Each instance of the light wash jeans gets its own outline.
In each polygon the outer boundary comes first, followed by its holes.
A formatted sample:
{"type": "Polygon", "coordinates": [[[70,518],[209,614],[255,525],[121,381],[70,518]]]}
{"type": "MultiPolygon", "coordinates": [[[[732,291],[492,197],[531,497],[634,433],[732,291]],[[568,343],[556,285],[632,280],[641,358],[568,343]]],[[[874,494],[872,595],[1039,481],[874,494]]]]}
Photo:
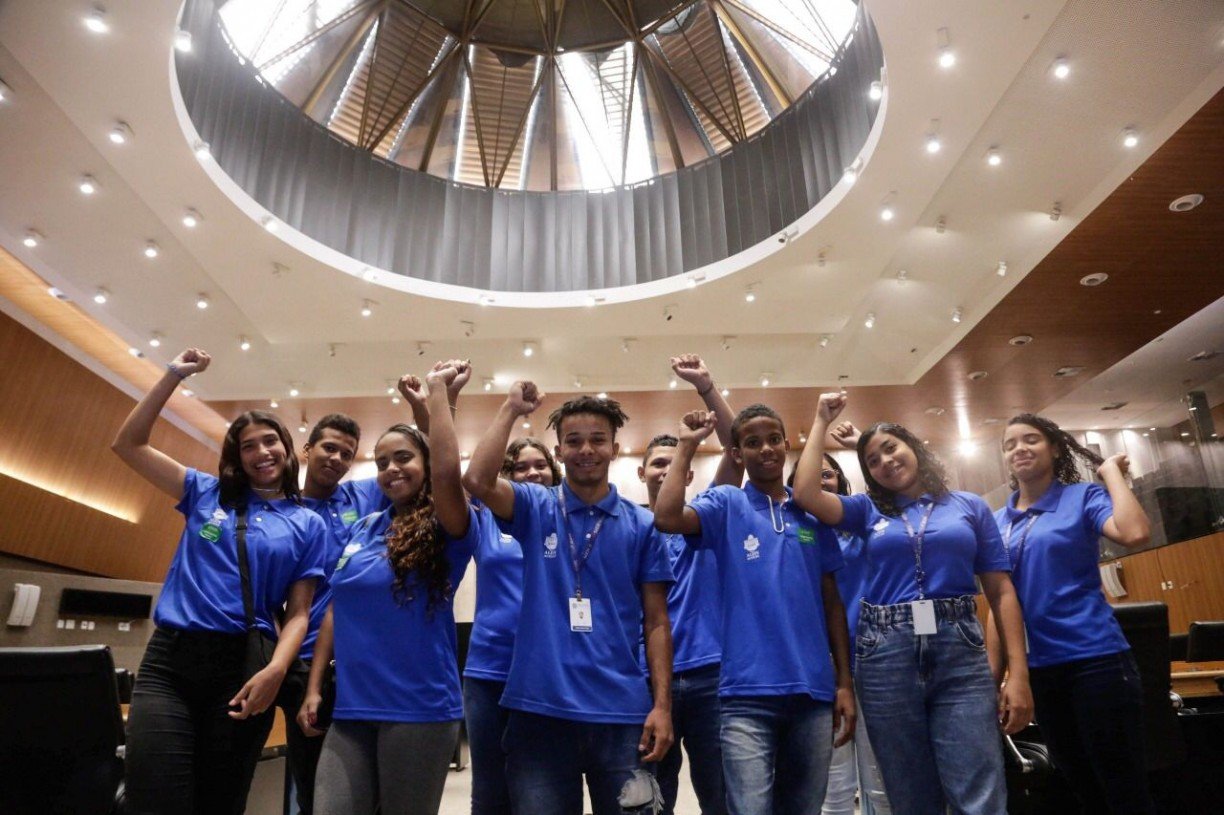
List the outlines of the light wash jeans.
{"type": "Polygon", "coordinates": [[[832,705],[804,695],[723,697],[721,701],[721,740],[728,809],[732,815],[811,815],[818,812],[825,795],[832,744],[832,705]]]}
{"type": "Polygon", "coordinates": [[[878,759],[889,801],[896,812],[911,815],[1000,815],[1006,811],[1006,791],[1000,733],[997,721],[997,694],[986,657],[983,633],[975,614],[973,596],[935,600],[937,633],[918,637],[914,632],[910,605],[874,606],[863,603],[856,642],[856,684],[872,746],[878,759]]]}
{"type": "Polygon", "coordinates": [[[846,744],[833,749],[828,776],[828,787],[821,811],[822,815],[855,815],[855,793],[860,792],[860,815],[891,815],[892,811],[888,801],[878,763],[875,757],[861,712],[861,703],[860,712],[854,738],[846,744]]]}

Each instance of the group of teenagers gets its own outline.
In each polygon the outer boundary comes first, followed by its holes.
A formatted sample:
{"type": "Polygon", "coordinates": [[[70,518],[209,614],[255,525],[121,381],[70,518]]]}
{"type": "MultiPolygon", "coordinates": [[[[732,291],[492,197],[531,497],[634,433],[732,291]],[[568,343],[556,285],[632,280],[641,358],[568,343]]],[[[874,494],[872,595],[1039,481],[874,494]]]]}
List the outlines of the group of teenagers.
{"type": "Polygon", "coordinates": [[[1036,717],[1053,759],[1087,812],[1152,813],[1144,763],[1139,680],[1135,661],[1102,593],[1097,562],[1100,535],[1130,547],[1146,542],[1149,522],[1126,483],[1127,457],[1100,458],[1046,418],[1023,413],[1009,421],[1000,446],[1015,490],[996,514],[975,494],[950,490],[939,458],[903,426],[884,422],[861,431],[841,419],[845,393],[820,394],[806,444],[789,474],[787,432],[777,411],[758,403],[733,412],[698,356],[672,357],[672,369],[704,402],[646,448],[638,472],[650,500],[645,508],[621,496],[608,476],[627,417],[614,399],[580,396],[564,402],[547,418],[557,444],[510,436],[546,397],[532,382],[515,382],[462,473],[453,415],[472,370],[467,360],[440,361],[422,378],[407,374],[398,383],[414,422],[392,425],[374,443],[375,479],[346,479],[362,437],[353,419],[334,413],[316,423],[299,457],[285,424],[268,411],[245,411],[227,428],[217,476],[186,467],[150,444],[155,420],[178,385],[210,364],[207,352],[183,351],[128,417],[111,447],[128,465],[175,501],[186,522],[154,614],[156,626],[137,674],[128,721],[126,811],[175,815],[241,813],[277,704],[286,709],[289,764],[304,814],[436,815],[463,720],[472,756],[472,815],[582,815],[584,782],[595,814],[673,812],[684,751],[703,815],[853,813],[856,794],[863,813],[999,815],[1007,810],[1002,733],[1016,733],[1036,717]],[[455,590],[473,559],[477,575],[474,621],[461,680],[453,606],[455,590]],[[687,501],[694,456],[712,433],[725,448],[712,484],[687,501]],[[852,495],[848,477],[827,449],[856,450],[867,492],[852,495]],[[266,666],[252,672],[246,655],[253,628],[276,644],[266,666]],[[990,610],[983,628],[974,601],[980,590],[990,610]],[[1090,466],[1102,484],[1083,481],[1090,466]]]}

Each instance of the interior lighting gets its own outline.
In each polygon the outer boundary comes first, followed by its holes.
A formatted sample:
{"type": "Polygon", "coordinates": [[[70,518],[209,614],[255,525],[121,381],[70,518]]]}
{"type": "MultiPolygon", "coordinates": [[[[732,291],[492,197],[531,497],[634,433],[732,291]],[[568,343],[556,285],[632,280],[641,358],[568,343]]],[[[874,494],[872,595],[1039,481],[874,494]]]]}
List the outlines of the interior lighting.
{"type": "Polygon", "coordinates": [[[938,59],[938,63],[940,67],[946,70],[952,68],[956,63],[956,56],[950,46],[945,46],[940,49],[938,59]]]}
{"type": "Polygon", "coordinates": [[[881,82],[879,80],[871,82],[868,93],[869,99],[873,101],[878,101],[882,98],[883,92],[883,87],[881,82]]]}
{"type": "Polygon", "coordinates": [[[532,357],[535,353],[535,347],[533,343],[529,342],[523,342],[522,352],[524,357],[532,357]]]}
{"type": "Polygon", "coordinates": [[[12,95],[12,89],[2,81],[0,81],[0,102],[7,101],[12,95]]]}
{"type": "Polygon", "coordinates": [[[104,288],[98,288],[93,298],[93,299],[96,304],[102,305],[107,303],[109,298],[109,292],[104,288]]]}
{"type": "Polygon", "coordinates": [[[483,378],[483,390],[486,392],[490,392],[493,387],[493,378],[483,378]]]}
{"type": "Polygon", "coordinates": [[[201,215],[194,209],[188,208],[181,219],[182,224],[188,228],[195,228],[203,220],[201,215]]]}
{"type": "Polygon", "coordinates": [[[869,329],[873,328],[875,323],[875,317],[874,312],[869,312],[866,316],[864,322],[864,326],[869,329]]]}
{"type": "Polygon", "coordinates": [[[677,388],[678,383],[675,377],[671,377],[669,380],[668,386],[671,390],[677,388]]]}
{"type": "Polygon", "coordinates": [[[831,335],[826,334],[822,335],[819,341],[819,347],[823,348],[827,347],[831,341],[831,335]]]}
{"type": "Polygon", "coordinates": [[[145,257],[151,259],[158,257],[159,253],[159,248],[155,241],[150,240],[146,244],[144,251],[145,257]]]}
{"type": "Polygon", "coordinates": [[[133,346],[128,348],[128,354],[136,358],[139,358],[143,356],[143,353],[136,347],[133,346]]]}
{"type": "Polygon", "coordinates": [[[211,157],[210,144],[201,140],[197,140],[193,145],[193,152],[197,159],[201,161],[208,161],[211,157]]]}
{"type": "Polygon", "coordinates": [[[190,53],[193,47],[192,38],[192,34],[188,31],[180,30],[175,33],[174,44],[175,49],[182,53],[190,53]]]}
{"type": "Polygon", "coordinates": [[[960,442],[958,446],[958,451],[960,455],[967,458],[973,456],[977,451],[977,445],[972,440],[966,439],[960,442]]]}
{"type": "Polygon", "coordinates": [[[119,506],[83,497],[80,488],[76,485],[62,484],[44,480],[34,473],[3,467],[0,471],[0,475],[49,493],[129,523],[135,524],[138,520],[138,515],[129,513],[119,506]]]}
{"type": "Polygon", "coordinates": [[[37,230],[29,229],[26,233],[22,244],[28,248],[36,248],[44,238],[37,230]]]}
{"type": "Polygon", "coordinates": [[[1139,138],[1137,133],[1133,128],[1127,127],[1122,134],[1122,142],[1125,148],[1133,148],[1137,146],[1139,142],[1139,138]]]}
{"type": "Polygon", "coordinates": [[[938,153],[942,148],[942,144],[938,136],[933,133],[926,138],[925,147],[927,153],[932,155],[938,153]]]}
{"type": "Polygon", "coordinates": [[[892,221],[895,216],[895,213],[892,207],[887,204],[880,209],[880,219],[886,222],[892,221]]]}
{"type": "Polygon", "coordinates": [[[365,267],[362,272],[362,278],[368,282],[373,282],[377,277],[377,273],[373,268],[365,267]]]}
{"type": "Polygon", "coordinates": [[[962,310],[959,306],[953,309],[951,317],[953,323],[959,324],[962,320],[962,310]]]}
{"type": "Polygon", "coordinates": [[[161,346],[162,339],[162,335],[157,332],[153,332],[150,336],[148,343],[150,347],[157,348],[161,346]]]}
{"type": "Polygon", "coordinates": [[[998,150],[992,147],[987,151],[986,160],[989,166],[998,167],[1002,162],[1002,158],[998,150]]]}
{"type": "Polygon", "coordinates": [[[1055,59],[1051,66],[1051,72],[1054,77],[1061,80],[1067,78],[1070,73],[1070,67],[1067,61],[1063,56],[1055,59]]]}
{"type": "MultiPolygon", "coordinates": [[[[192,390],[187,388],[183,388],[180,392],[182,395],[188,398],[193,397],[196,393],[192,390]]],[[[230,424],[226,423],[227,428],[230,424]]]]}
{"type": "Polygon", "coordinates": [[[996,271],[997,275],[1001,277],[1006,276],[1008,269],[1008,264],[1004,261],[999,261],[996,271]]]}
{"type": "Polygon", "coordinates": [[[373,302],[370,300],[363,300],[363,304],[360,313],[362,317],[367,318],[371,316],[373,312],[373,302]]]}
{"type": "Polygon", "coordinates": [[[248,338],[244,334],[239,339],[239,347],[241,351],[245,352],[250,350],[251,344],[248,338]]]}
{"type": "Polygon", "coordinates": [[[110,26],[107,20],[107,13],[103,7],[95,5],[90,10],[83,18],[83,23],[88,30],[96,34],[103,34],[109,32],[110,26]]]}
{"type": "Polygon", "coordinates": [[[760,377],[759,382],[761,387],[768,387],[771,383],[773,374],[770,372],[764,372],[760,377]]]}
{"type": "Polygon", "coordinates": [[[291,383],[291,388],[290,386],[289,393],[290,397],[297,398],[300,394],[300,390],[296,383],[291,383]]]}
{"type": "Polygon", "coordinates": [[[607,392],[602,391],[597,394],[597,398],[603,400],[607,400],[608,396],[607,392]]]}
{"type": "Polygon", "coordinates": [[[132,133],[129,126],[124,121],[118,121],[109,133],[108,138],[113,144],[120,145],[126,144],[132,137],[132,133]]]}
{"type": "Polygon", "coordinates": [[[279,402],[273,398],[269,403],[270,408],[275,409],[279,408],[279,402]]]}
{"type": "Polygon", "coordinates": [[[721,394],[724,398],[730,396],[730,390],[726,388],[723,388],[720,392],[721,394]]]}
{"type": "Polygon", "coordinates": [[[88,196],[96,193],[99,186],[95,178],[91,175],[86,174],[82,176],[78,184],[78,188],[81,193],[88,196]]]}
{"type": "Polygon", "coordinates": [[[204,293],[199,293],[197,297],[196,306],[199,310],[204,310],[208,308],[210,304],[208,296],[204,293]]]}
{"type": "Polygon", "coordinates": [[[272,215],[265,215],[261,220],[262,226],[270,233],[275,233],[279,227],[278,221],[272,215]]]}
{"type": "Polygon", "coordinates": [[[745,301],[749,303],[755,302],[756,298],[755,287],[751,285],[746,288],[745,295],[745,301]]]}
{"type": "Polygon", "coordinates": [[[592,295],[587,295],[584,300],[586,307],[591,307],[595,306],[596,302],[596,298],[592,295]]]}

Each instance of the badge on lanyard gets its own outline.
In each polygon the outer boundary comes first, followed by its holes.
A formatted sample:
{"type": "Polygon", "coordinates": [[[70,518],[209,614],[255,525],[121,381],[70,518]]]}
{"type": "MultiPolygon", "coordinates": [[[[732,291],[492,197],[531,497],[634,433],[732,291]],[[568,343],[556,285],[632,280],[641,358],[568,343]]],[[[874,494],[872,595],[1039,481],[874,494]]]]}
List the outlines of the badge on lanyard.
{"type": "Polygon", "coordinates": [[[937,633],[937,626],[933,601],[925,598],[925,580],[926,576],[922,561],[922,553],[925,535],[935,504],[932,502],[927,504],[919,529],[915,531],[904,509],[901,514],[915,557],[915,577],[920,599],[910,603],[915,635],[932,635],[937,633]]]}
{"type": "Polygon", "coordinates": [[[586,536],[588,542],[586,548],[580,553],[570,528],[568,511],[562,486],[557,486],[556,493],[562,515],[567,536],[575,578],[575,595],[569,599],[570,625],[571,632],[590,633],[593,629],[593,620],[590,599],[582,597],[582,570],[593,549],[606,517],[601,515],[591,532],[586,536]]]}
{"type": "Polygon", "coordinates": [[[593,631],[593,621],[591,611],[591,602],[589,598],[570,597],[569,600],[570,628],[572,632],[587,633],[593,631]]]}
{"type": "Polygon", "coordinates": [[[922,635],[932,635],[937,633],[937,624],[933,600],[924,599],[910,602],[915,634],[922,635]]]}

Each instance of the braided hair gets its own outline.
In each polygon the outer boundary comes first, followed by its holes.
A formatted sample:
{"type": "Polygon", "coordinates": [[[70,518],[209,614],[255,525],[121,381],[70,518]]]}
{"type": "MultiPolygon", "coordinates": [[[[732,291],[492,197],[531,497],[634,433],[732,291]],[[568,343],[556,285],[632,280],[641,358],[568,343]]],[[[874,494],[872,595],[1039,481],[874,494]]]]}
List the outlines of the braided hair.
{"type": "Polygon", "coordinates": [[[394,572],[392,591],[398,604],[402,605],[415,599],[417,587],[424,586],[427,592],[427,613],[431,614],[453,594],[454,589],[450,581],[450,566],[446,553],[445,541],[440,533],[434,510],[431,482],[429,473],[430,457],[428,442],[416,428],[403,424],[394,424],[382,436],[397,432],[410,440],[418,449],[423,459],[425,476],[421,486],[410,507],[395,514],[385,536],[386,555],[394,572]]]}
{"type": "MultiPolygon", "coordinates": [[[[1063,484],[1079,483],[1082,479],[1079,467],[1080,462],[1093,469],[1100,466],[1104,460],[1101,456],[1079,443],[1073,436],[1049,419],[1032,413],[1021,413],[1011,418],[1007,423],[1008,427],[1019,424],[1030,426],[1039,431],[1051,446],[1063,454],[1054,456],[1054,474],[1057,481],[1063,484]]],[[[1009,486],[1014,490],[1018,488],[1018,481],[1014,474],[1009,473],[1009,486]]]]}
{"type": "Polygon", "coordinates": [[[917,461],[918,479],[924,491],[934,496],[940,496],[948,493],[946,470],[940,459],[932,452],[911,432],[904,427],[895,423],[881,422],[873,425],[862,434],[857,444],[857,456],[866,482],[868,495],[881,514],[894,517],[901,516],[901,511],[896,502],[896,493],[883,487],[871,474],[867,464],[865,452],[868,443],[878,432],[893,436],[911,448],[917,461]]]}

